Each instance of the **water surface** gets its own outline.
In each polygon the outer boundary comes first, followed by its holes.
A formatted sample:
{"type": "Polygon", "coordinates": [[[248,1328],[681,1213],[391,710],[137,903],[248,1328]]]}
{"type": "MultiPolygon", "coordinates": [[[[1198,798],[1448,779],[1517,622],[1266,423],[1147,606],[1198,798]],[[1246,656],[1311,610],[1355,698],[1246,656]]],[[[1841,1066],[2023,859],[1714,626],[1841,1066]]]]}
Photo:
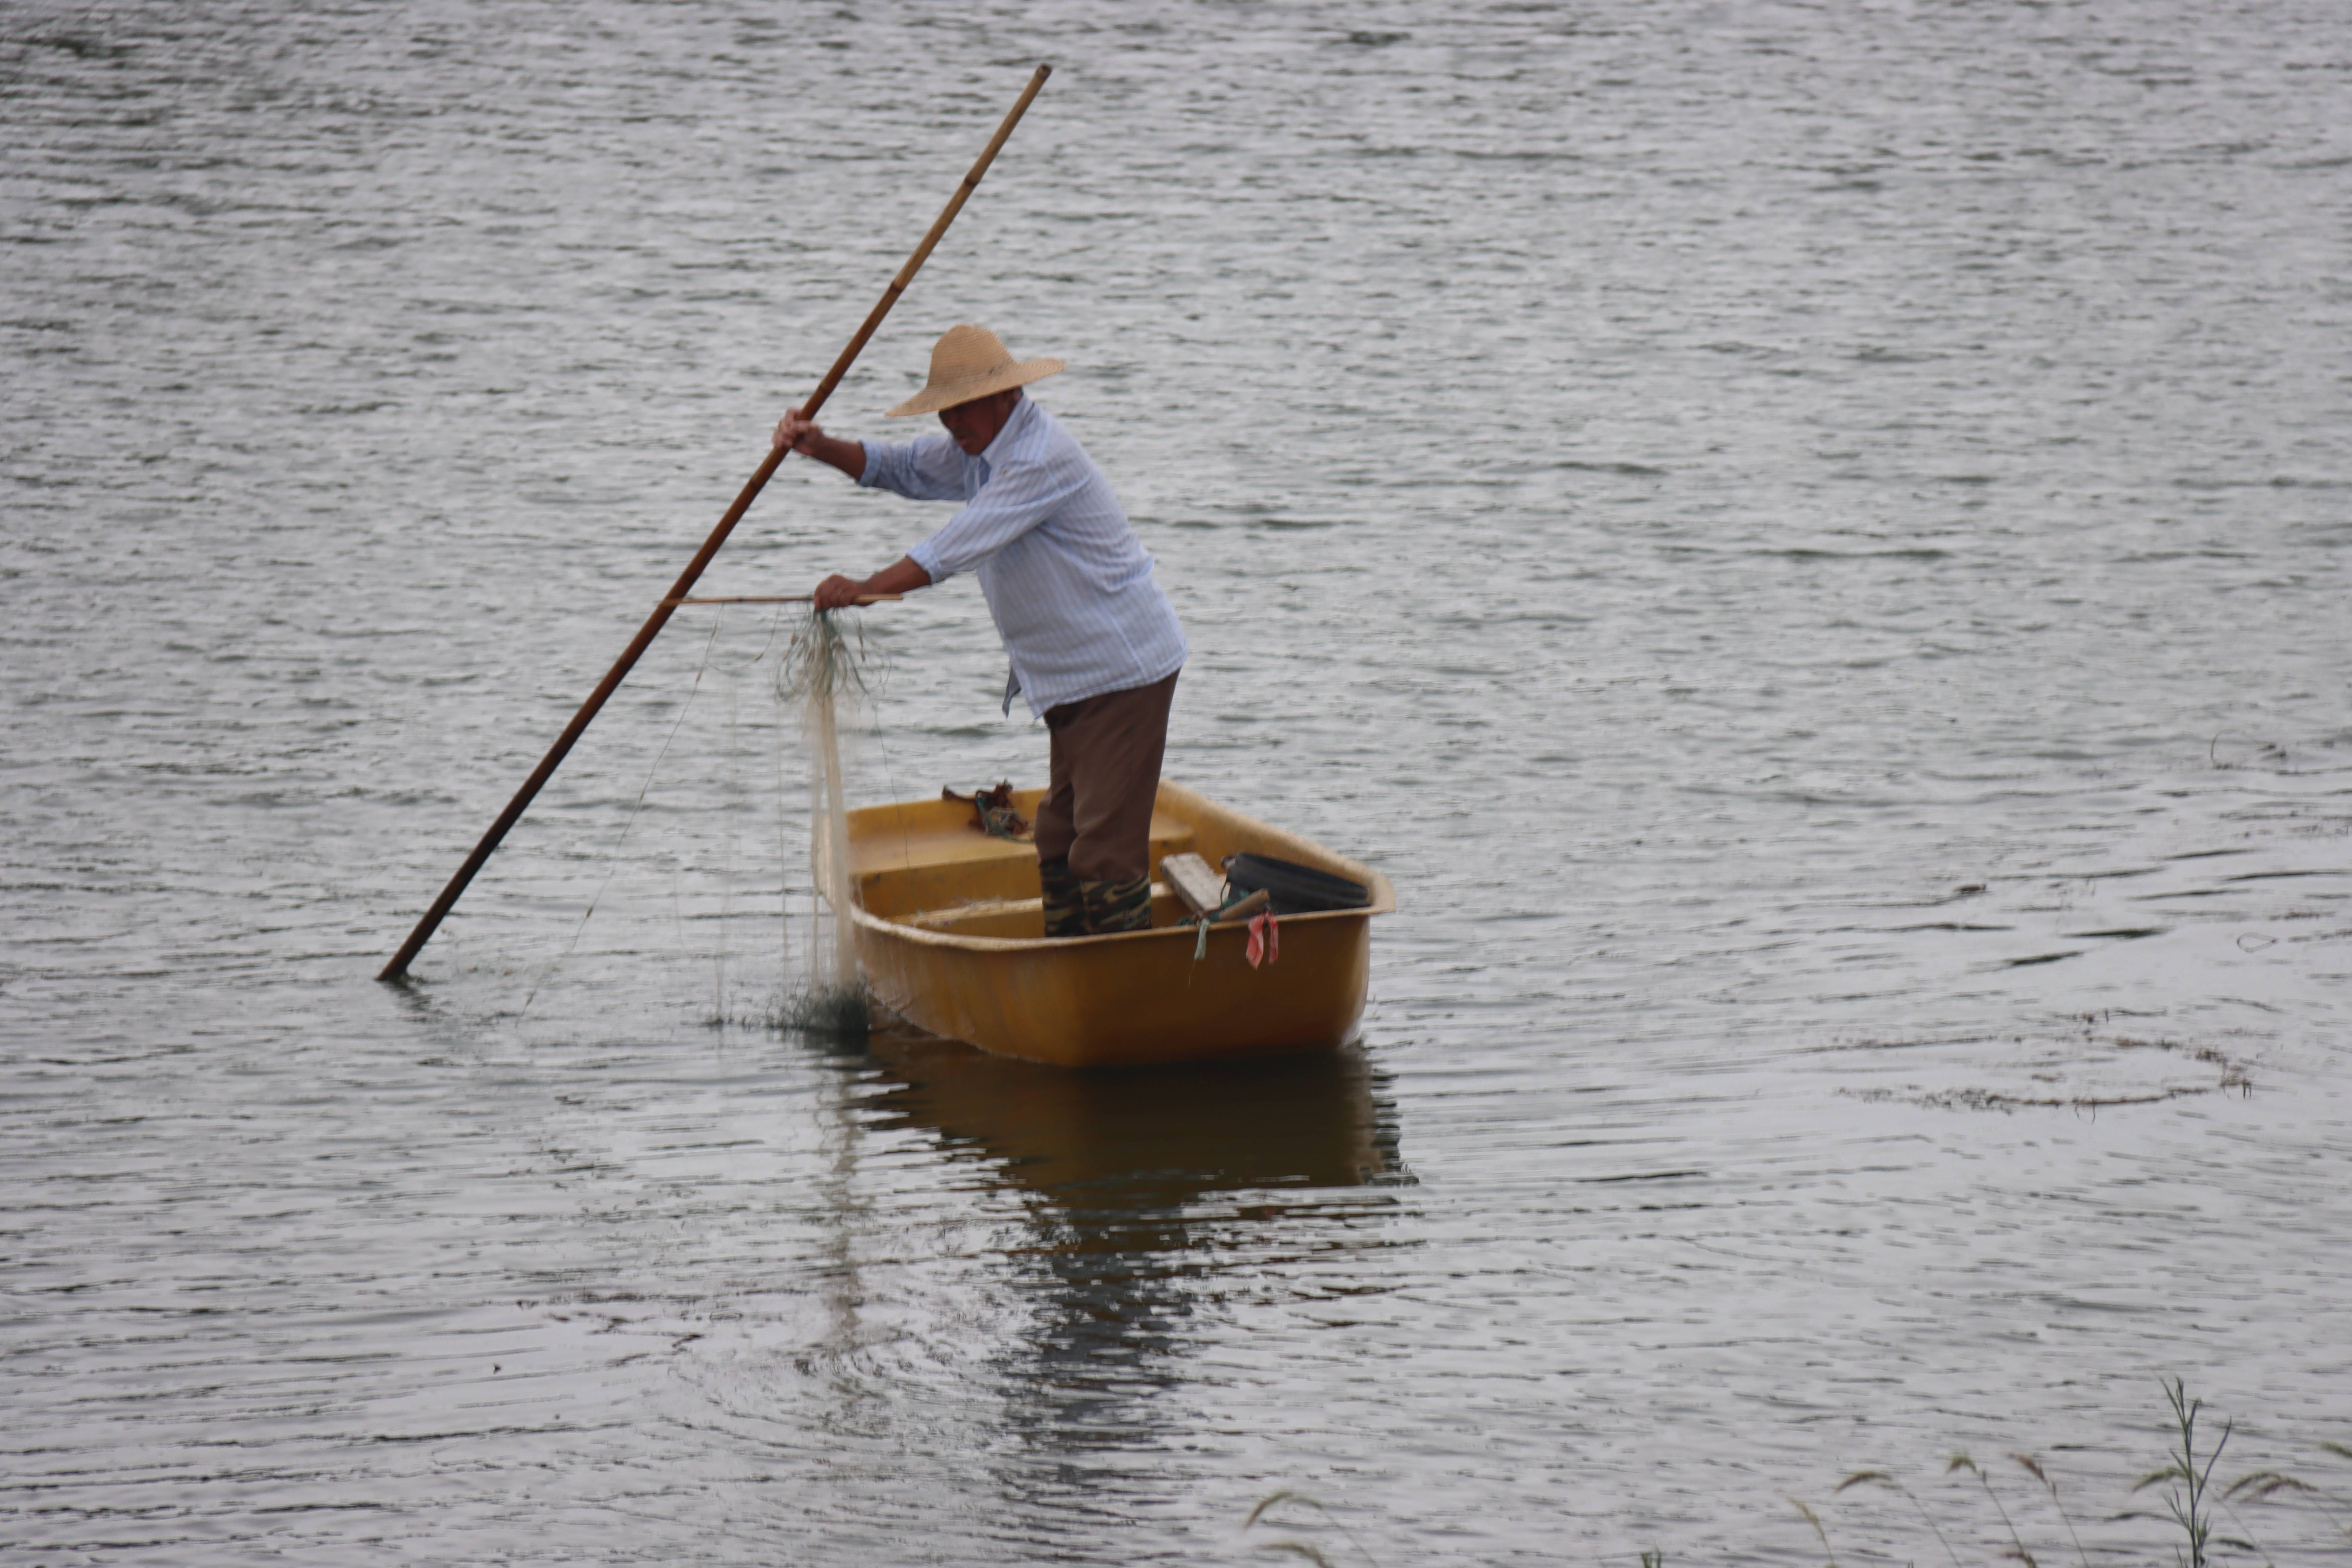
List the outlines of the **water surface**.
{"type": "MultiPolygon", "coordinates": [[[[1220,1562],[1290,1537],[1351,1563],[1816,1562],[1806,1499],[1847,1561],[1937,1554],[1900,1498],[1832,1487],[1865,1465],[1900,1478],[1974,1556],[2010,1543],[1951,1452],[1980,1458],[2042,1562],[2073,1548],[2010,1451],[2042,1454],[2093,1557],[2160,1561],[2161,1523],[2114,1518],[2162,1452],[2163,1373],[2240,1422],[2222,1474],[2272,1464],[2347,1489],[2318,1442],[2352,1440],[2352,1077],[2344,996],[2352,960],[2352,377],[2346,369],[2352,59],[2332,5],[1221,5],[751,8],[678,5],[11,7],[0,19],[5,466],[0,468],[0,1544],[25,1562],[1220,1562]],[[1041,58],[1057,73],[996,170],[826,413],[837,433],[879,435],[941,328],[971,318],[1073,369],[1035,389],[1113,474],[1192,636],[1169,772],[1391,876],[1362,1044],[1326,1062],[1181,1079],[1073,1081],[898,1035],[847,1048],[764,1027],[805,942],[805,752],[772,689],[776,619],[742,609],[666,635],[399,990],[370,978],[757,463],[774,416],[814,385],[1041,58]],[[1334,1529],[1241,1523],[1282,1488],[1326,1503],[1334,1529]]],[[[849,758],[861,800],[1042,776],[1043,733],[995,716],[1002,660],[969,582],[864,617],[877,687],[849,758]]],[[[788,464],[706,581],[711,594],[777,593],[886,563],[940,515],[788,464]]],[[[2242,1519],[2277,1563],[2341,1560],[2316,1514],[2254,1506],[2242,1519]]]]}

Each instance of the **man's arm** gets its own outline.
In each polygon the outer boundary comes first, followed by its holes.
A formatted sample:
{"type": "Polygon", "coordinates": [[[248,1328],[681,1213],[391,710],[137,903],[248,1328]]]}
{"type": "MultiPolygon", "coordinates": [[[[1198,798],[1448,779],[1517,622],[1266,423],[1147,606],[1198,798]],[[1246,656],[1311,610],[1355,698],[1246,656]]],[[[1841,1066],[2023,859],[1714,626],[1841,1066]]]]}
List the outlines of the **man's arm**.
{"type": "Polygon", "coordinates": [[[910,557],[903,557],[897,563],[860,582],[836,574],[823,580],[814,594],[814,607],[822,612],[851,605],[862,595],[902,595],[930,584],[933,580],[930,574],[910,557]]]}
{"type": "Polygon", "coordinates": [[[773,447],[790,448],[818,459],[858,480],[863,475],[866,459],[863,443],[830,437],[798,408],[793,408],[778,423],[772,440],[773,447]]]}
{"type": "MultiPolygon", "coordinates": [[[[849,606],[863,595],[902,595],[932,584],[931,574],[911,558],[905,558],[860,582],[835,574],[819,584],[813,596],[815,609],[825,611],[849,606]]],[[[772,444],[814,457],[856,479],[863,477],[866,459],[863,443],[840,440],[828,437],[799,409],[791,409],[776,427],[772,444]]]]}

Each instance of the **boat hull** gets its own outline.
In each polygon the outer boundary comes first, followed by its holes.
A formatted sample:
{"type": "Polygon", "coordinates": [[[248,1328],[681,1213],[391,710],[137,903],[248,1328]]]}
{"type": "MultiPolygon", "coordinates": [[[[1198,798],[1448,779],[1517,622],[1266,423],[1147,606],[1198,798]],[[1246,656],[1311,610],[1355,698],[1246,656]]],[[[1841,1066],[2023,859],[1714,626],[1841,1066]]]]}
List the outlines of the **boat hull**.
{"type": "MultiPolygon", "coordinates": [[[[1278,921],[1279,957],[1254,967],[1247,959],[1248,929],[1239,922],[1212,928],[1204,954],[1195,958],[1199,934],[1164,889],[1155,887],[1155,930],[1057,941],[1043,938],[1034,850],[971,832],[968,806],[921,801],[848,814],[856,952],[874,999],[923,1029],[1003,1055],[1070,1068],[1155,1066],[1329,1049],[1351,1038],[1361,1017],[1369,981],[1370,918],[1394,909],[1392,889],[1379,873],[1223,806],[1183,786],[1163,782],[1155,805],[1151,860],[1187,849],[1213,861],[1243,850],[1295,860],[1362,882],[1372,891],[1368,908],[1286,917],[1278,921]]],[[[1033,810],[1034,791],[1019,803],[1033,810]]]]}

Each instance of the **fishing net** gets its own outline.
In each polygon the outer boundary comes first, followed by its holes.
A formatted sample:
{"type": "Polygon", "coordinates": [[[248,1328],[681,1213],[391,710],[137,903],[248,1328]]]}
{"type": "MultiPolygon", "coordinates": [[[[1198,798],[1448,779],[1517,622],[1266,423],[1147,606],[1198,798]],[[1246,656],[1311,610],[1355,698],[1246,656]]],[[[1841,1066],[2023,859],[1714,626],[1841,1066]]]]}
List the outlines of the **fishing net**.
{"type": "MultiPolygon", "coordinates": [[[[855,951],[843,745],[867,695],[867,647],[854,617],[800,611],[763,618],[714,616],[685,689],[648,685],[590,741],[607,749],[575,764],[582,819],[574,831],[514,858],[512,873],[485,887],[468,911],[472,931],[485,931],[494,918],[512,939],[548,934],[543,916],[564,905],[568,935],[555,953],[519,960],[531,978],[520,1011],[540,1028],[615,1025],[650,1002],[723,1026],[745,1024],[858,1040],[866,1032],[868,1008],[855,951]],[[614,778],[642,773],[642,785],[615,798],[587,781],[614,778]],[[772,776],[761,780],[760,752],[772,749],[772,776]]],[[[533,824],[560,826],[561,805],[533,824]]],[[[463,958],[454,931],[444,950],[463,958]]],[[[465,968],[504,968],[495,957],[465,968]]]]}
{"type": "Polygon", "coordinates": [[[811,611],[794,631],[776,668],[774,691],[786,711],[796,711],[811,759],[809,819],[811,879],[825,914],[811,921],[808,964],[803,986],[780,1003],[777,1021],[782,1026],[832,1033],[862,1032],[866,1021],[866,996],[857,968],[851,913],[852,890],[837,711],[842,700],[865,694],[862,637],[855,647],[834,615],[811,611]]]}

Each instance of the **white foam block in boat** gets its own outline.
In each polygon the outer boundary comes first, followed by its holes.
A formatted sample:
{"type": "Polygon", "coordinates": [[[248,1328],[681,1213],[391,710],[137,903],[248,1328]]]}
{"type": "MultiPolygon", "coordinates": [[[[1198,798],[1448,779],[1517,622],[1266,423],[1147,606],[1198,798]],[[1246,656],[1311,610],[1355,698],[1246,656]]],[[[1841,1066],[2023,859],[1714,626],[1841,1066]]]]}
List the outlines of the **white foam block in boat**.
{"type": "Polygon", "coordinates": [[[1223,901],[1223,877],[1197,854],[1182,853],[1163,856],[1159,871],[1166,883],[1191,910],[1195,917],[1214,912],[1223,901]]]}

